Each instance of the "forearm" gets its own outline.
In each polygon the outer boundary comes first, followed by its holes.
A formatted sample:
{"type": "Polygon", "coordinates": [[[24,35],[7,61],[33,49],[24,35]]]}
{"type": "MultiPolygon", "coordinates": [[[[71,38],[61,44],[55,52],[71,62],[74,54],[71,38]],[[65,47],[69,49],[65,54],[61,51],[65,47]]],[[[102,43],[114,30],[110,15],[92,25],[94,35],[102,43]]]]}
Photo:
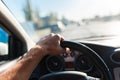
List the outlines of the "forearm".
{"type": "Polygon", "coordinates": [[[36,66],[41,60],[45,55],[46,54],[45,50],[43,50],[40,46],[36,46],[30,50],[23,58],[18,61],[16,65],[2,74],[0,76],[0,80],[28,80],[28,79],[30,76],[32,72],[36,66]],[[38,54],[39,52],[39,56],[38,54]]]}
{"type": "Polygon", "coordinates": [[[28,55],[26,55],[16,63],[13,67],[8,70],[7,69],[4,73],[0,74],[0,80],[28,80],[31,74],[37,65],[42,59],[43,57],[49,54],[54,55],[56,55],[64,52],[67,51],[60,46],[60,41],[64,40],[63,39],[60,35],[53,34],[49,34],[51,35],[48,35],[40,39],[42,40],[38,41],[37,45],[30,50],[27,54],[28,55]]]}

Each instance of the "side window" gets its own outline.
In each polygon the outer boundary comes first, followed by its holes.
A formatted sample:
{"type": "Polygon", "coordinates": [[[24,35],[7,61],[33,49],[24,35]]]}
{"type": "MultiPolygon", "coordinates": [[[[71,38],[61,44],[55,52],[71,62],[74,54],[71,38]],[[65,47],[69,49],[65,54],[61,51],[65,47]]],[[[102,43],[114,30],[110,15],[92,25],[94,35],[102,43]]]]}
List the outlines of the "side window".
{"type": "Polygon", "coordinates": [[[8,46],[8,39],[9,35],[8,34],[5,30],[0,27],[0,62],[2,60],[6,60],[8,57],[8,50],[9,52],[8,48],[9,44],[8,46]]]}

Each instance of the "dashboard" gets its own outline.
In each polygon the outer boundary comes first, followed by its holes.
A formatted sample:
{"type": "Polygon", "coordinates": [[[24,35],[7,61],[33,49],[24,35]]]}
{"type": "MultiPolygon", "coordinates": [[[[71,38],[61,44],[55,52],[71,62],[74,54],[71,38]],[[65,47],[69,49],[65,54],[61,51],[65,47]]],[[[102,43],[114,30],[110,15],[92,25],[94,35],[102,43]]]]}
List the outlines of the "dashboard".
{"type": "MultiPolygon", "coordinates": [[[[70,50],[70,54],[64,53],[59,54],[61,55],[51,56],[46,56],[39,64],[33,72],[30,78],[30,80],[39,80],[40,77],[46,74],[51,73],[63,71],[78,71],[87,73],[88,77],[89,76],[100,78],[102,77],[102,74],[98,67],[96,66],[93,60],[90,56],[85,54],[84,52],[72,49],[70,50]]],[[[95,51],[98,55],[102,57],[103,61],[104,60],[113,76],[114,80],[120,80],[120,76],[119,78],[120,72],[120,50],[117,48],[109,46],[102,45],[90,43],[82,43],[86,45],[95,51]]]]}
{"type": "Polygon", "coordinates": [[[50,72],[66,71],[79,71],[87,73],[90,75],[97,77],[101,77],[99,76],[101,75],[96,72],[97,73],[93,74],[94,72],[92,71],[95,71],[95,66],[92,60],[88,55],[83,55],[85,54],[79,51],[73,50],[72,50],[70,54],[64,53],[60,54],[62,55],[52,56],[48,56],[45,62],[46,67],[47,65],[47,70],[50,72]]]}

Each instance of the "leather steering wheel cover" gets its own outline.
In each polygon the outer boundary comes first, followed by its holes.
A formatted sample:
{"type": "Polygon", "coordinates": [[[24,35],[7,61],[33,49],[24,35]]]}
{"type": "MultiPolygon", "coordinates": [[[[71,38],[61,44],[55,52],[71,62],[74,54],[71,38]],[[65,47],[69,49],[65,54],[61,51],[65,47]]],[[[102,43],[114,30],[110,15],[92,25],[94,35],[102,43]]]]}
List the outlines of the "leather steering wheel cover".
{"type": "Polygon", "coordinates": [[[85,73],[74,71],[61,71],[63,72],[59,72],[51,73],[43,76],[38,80],[87,80],[87,75],[85,73]],[[72,76],[72,77],[71,78],[71,76],[72,76]]]}

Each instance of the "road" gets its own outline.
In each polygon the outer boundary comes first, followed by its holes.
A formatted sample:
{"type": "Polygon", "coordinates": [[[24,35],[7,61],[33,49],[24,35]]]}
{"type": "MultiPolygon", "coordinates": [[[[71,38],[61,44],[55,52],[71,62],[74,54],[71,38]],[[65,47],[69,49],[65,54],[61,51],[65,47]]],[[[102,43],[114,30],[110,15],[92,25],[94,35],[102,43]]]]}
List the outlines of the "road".
{"type": "Polygon", "coordinates": [[[116,36],[120,35],[120,21],[113,21],[109,22],[94,22],[87,25],[83,25],[78,27],[79,26],[74,25],[70,25],[65,29],[66,30],[59,34],[63,35],[66,39],[77,39],[81,38],[79,39],[83,38],[93,36],[91,37],[98,36],[107,36],[105,35],[109,36],[107,35],[112,36],[116,36]]]}
{"type": "Polygon", "coordinates": [[[110,21],[108,22],[93,22],[86,25],[79,26],[75,25],[70,25],[61,33],[60,34],[65,37],[66,40],[85,40],[94,41],[98,41],[98,39],[101,44],[101,42],[105,44],[109,44],[113,45],[114,44],[115,46],[120,45],[120,21],[110,21]]]}

